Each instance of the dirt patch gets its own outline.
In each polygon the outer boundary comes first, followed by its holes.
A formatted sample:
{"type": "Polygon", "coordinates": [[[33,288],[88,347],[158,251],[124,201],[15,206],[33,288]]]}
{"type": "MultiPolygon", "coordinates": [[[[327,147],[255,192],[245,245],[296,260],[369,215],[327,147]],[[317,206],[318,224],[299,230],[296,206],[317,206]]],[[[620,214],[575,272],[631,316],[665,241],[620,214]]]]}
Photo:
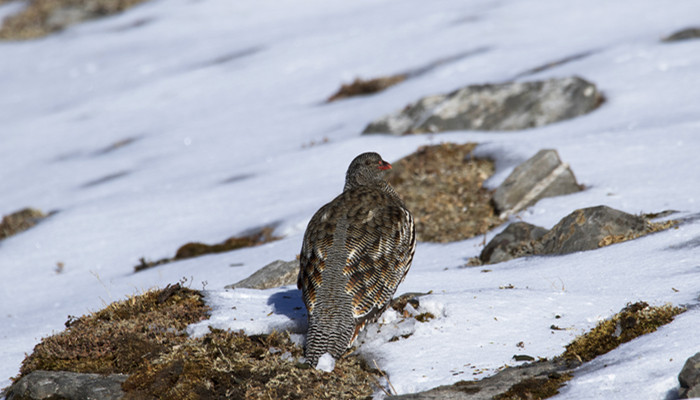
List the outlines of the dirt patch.
{"type": "Polygon", "coordinates": [[[102,310],[79,318],[69,317],[65,331],[43,339],[25,359],[21,365],[19,378],[36,370],[86,372],[106,374],[115,373],[132,373],[147,366],[162,353],[186,341],[187,337],[184,331],[187,325],[205,319],[209,308],[204,304],[200,293],[177,284],[161,290],[150,291],[109,305],[102,310]]]}
{"type": "Polygon", "coordinates": [[[477,144],[473,143],[462,144],[444,143],[443,144],[421,147],[414,153],[393,163],[389,176],[389,181],[411,211],[415,219],[417,240],[429,242],[447,242],[461,240],[485,233],[504,222],[498,218],[492,204],[492,192],[483,187],[483,182],[493,174],[494,166],[492,160],[475,158],[471,155],[477,144]]]}
{"type": "Polygon", "coordinates": [[[84,21],[118,13],[147,0],[29,0],[27,6],[20,12],[5,19],[0,28],[0,39],[7,40],[24,40],[42,37],[54,32],[60,31],[71,25],[84,21]]]}
{"type": "Polygon", "coordinates": [[[675,316],[685,311],[685,309],[668,304],[660,307],[651,307],[645,302],[636,302],[627,306],[611,318],[601,322],[589,332],[577,338],[573,342],[566,346],[566,350],[562,356],[567,359],[576,359],[580,361],[589,361],[598,356],[607,353],[622,344],[642,335],[653,332],[661,326],[671,322],[675,316]]]}
{"type": "Polygon", "coordinates": [[[49,216],[39,210],[31,208],[26,208],[4,216],[0,224],[0,240],[24,231],[36,225],[41,220],[49,216]]]}
{"type": "Polygon", "coordinates": [[[278,236],[273,236],[273,227],[266,227],[257,229],[247,235],[231,237],[220,243],[212,245],[196,242],[191,242],[184,245],[179,248],[174,257],[162,259],[155,261],[148,261],[144,258],[140,258],[140,263],[134,267],[134,272],[138,272],[152,267],[184,259],[196,257],[203,255],[225,252],[247,247],[251,247],[263,244],[280,239],[278,236]]]}
{"type": "Polygon", "coordinates": [[[365,80],[357,77],[351,84],[343,84],[337,92],[328,98],[327,102],[331,102],[349,97],[373,94],[384,90],[394,85],[404,81],[407,77],[406,73],[390,76],[382,77],[365,80]]]}

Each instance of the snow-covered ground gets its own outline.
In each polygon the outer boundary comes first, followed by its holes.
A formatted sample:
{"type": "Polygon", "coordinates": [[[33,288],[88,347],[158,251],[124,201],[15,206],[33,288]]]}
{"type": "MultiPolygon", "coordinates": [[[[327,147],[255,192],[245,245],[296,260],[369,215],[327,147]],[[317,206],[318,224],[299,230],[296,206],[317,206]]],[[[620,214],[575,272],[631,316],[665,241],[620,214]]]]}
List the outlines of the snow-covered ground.
{"type": "Polygon", "coordinates": [[[292,259],[300,249],[303,230],[314,212],[341,191],[346,167],[356,154],[375,150],[391,162],[414,151],[420,145],[444,141],[481,143],[476,153],[497,159],[497,172],[488,183],[495,188],[516,165],[543,148],[555,148],[588,190],[576,194],[544,200],[514,217],[549,228],[573,209],[603,204],[631,213],[676,210],[685,223],[671,230],[594,251],[554,257],[530,257],[482,268],[464,268],[467,259],[479,254],[483,237],[447,244],[419,243],[412,269],[397,292],[434,292],[421,300],[421,308],[438,315],[428,323],[401,322],[391,313],[384,314],[381,332],[370,326],[359,351],[378,362],[400,394],[487,376],[505,365],[516,365],[512,355],[557,356],[572,339],[635,300],[691,306],[689,311],[658,331],[624,345],[580,369],[558,398],[674,399],[678,374],[686,358],[699,351],[700,233],[700,40],[662,44],[660,37],[700,22],[700,3],[694,0],[615,2],[600,0],[419,1],[415,0],[299,1],[152,0],[120,15],[78,25],[62,33],[34,41],[0,43],[0,215],[30,206],[57,213],[28,231],[0,242],[0,387],[8,385],[24,357],[42,337],[62,330],[68,315],[80,315],[131,294],[187,278],[193,288],[205,288],[215,309],[211,324],[262,333],[279,326],[304,332],[300,293],[292,286],[263,291],[222,289],[275,259],[292,259]],[[597,84],[608,99],[601,108],[586,116],[536,129],[517,132],[461,132],[403,137],[359,136],[368,122],[425,95],[444,92],[469,84],[503,82],[537,66],[588,51],[591,55],[520,80],[578,75],[597,84]],[[187,241],[214,243],[247,229],[272,224],[284,239],[258,247],[177,262],[133,274],[138,258],[157,259],[170,256],[187,241]],[[444,58],[467,54],[374,96],[322,104],[343,82],[418,69],[444,58]],[[406,339],[388,342],[396,334],[413,334],[406,339]],[[551,331],[552,323],[568,330],[551,331]]]}

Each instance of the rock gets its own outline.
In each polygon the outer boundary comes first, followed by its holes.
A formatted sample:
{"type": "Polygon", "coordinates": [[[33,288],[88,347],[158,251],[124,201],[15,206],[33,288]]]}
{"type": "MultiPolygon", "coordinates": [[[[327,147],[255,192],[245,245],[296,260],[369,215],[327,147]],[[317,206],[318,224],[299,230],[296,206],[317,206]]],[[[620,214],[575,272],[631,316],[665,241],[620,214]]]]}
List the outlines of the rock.
{"type": "Polygon", "coordinates": [[[248,277],[238,282],[224,287],[231,289],[240,288],[267,289],[296,283],[299,270],[299,261],[295,259],[296,260],[288,261],[277,260],[263,267],[248,277]]]}
{"type": "Polygon", "coordinates": [[[41,220],[48,216],[41,211],[31,208],[26,208],[10,214],[3,217],[0,223],[0,240],[29,229],[35,225],[41,220]]]}
{"type": "Polygon", "coordinates": [[[586,114],[599,106],[604,98],[594,84],[578,77],[552,79],[545,81],[517,82],[468,86],[445,95],[436,95],[425,97],[399,111],[381,118],[369,124],[363,133],[389,133],[397,135],[412,133],[438,132],[454,130],[518,130],[536,127],[586,114]]]}
{"type": "Polygon", "coordinates": [[[535,254],[562,254],[595,249],[608,244],[644,234],[647,222],[644,218],[619,211],[606,206],[599,206],[577,210],[565,217],[535,244],[535,254]]]}
{"type": "Polygon", "coordinates": [[[679,398],[683,399],[690,398],[700,397],[700,351],[687,360],[680,373],[678,378],[680,383],[679,398]]]}
{"type": "Polygon", "coordinates": [[[685,40],[692,39],[696,39],[700,38],[700,28],[688,28],[676,32],[662,39],[665,42],[672,42],[685,40]]]}
{"type": "Polygon", "coordinates": [[[479,258],[483,264],[491,264],[505,261],[530,254],[533,254],[533,243],[541,238],[548,231],[544,228],[524,222],[511,223],[503,232],[497,235],[485,246],[480,255],[479,258]]]}
{"type": "Polygon", "coordinates": [[[124,395],[120,385],[127,379],[127,375],[118,374],[110,375],[105,375],[59,371],[33,371],[12,385],[6,394],[7,400],[47,400],[51,399],[80,400],[89,399],[112,400],[121,399],[124,395]]]}
{"type": "Polygon", "coordinates": [[[566,163],[562,163],[556,150],[548,149],[543,149],[516,168],[496,190],[493,197],[494,204],[501,213],[501,218],[504,218],[534,204],[541,198],[558,196],[577,192],[583,189],[576,181],[574,174],[566,163]]]}
{"type": "MultiPolygon", "coordinates": [[[[451,385],[441,386],[424,392],[386,397],[386,400],[490,400],[505,393],[520,384],[526,383],[535,386],[541,386],[550,379],[561,379],[563,375],[572,371],[580,363],[557,359],[540,361],[502,370],[495,375],[478,381],[461,381],[451,385]]],[[[529,398],[526,393],[524,397],[514,397],[517,398],[529,398]]]]}

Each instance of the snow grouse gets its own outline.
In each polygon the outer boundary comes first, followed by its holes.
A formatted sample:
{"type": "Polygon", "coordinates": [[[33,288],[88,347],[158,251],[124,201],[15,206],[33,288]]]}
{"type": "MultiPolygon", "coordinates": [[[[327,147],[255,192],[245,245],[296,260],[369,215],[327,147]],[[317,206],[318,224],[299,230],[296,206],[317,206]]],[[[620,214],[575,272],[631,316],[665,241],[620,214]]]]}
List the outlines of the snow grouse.
{"type": "Polygon", "coordinates": [[[309,223],[304,236],[300,257],[300,269],[297,285],[302,290],[309,323],[305,353],[308,362],[315,366],[322,355],[327,352],[337,360],[350,347],[365,324],[374,320],[387,308],[397,287],[401,283],[410,267],[415,249],[415,229],[412,215],[397,194],[385,179],[385,173],[392,166],[373,151],[356,156],[348,168],[343,193],[317,211],[309,223]]]}

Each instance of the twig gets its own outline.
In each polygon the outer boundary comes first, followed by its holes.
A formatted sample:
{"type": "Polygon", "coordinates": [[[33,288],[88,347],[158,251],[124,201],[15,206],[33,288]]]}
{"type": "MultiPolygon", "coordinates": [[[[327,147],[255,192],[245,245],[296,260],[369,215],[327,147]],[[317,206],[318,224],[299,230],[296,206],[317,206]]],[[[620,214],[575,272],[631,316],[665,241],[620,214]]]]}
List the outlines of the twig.
{"type": "MultiPolygon", "coordinates": [[[[384,371],[379,368],[377,362],[373,358],[373,362],[376,368],[380,373],[386,380],[391,390],[394,394],[398,394],[396,390],[388,377],[384,371]]],[[[387,395],[391,395],[391,393],[387,393],[385,389],[383,387],[382,389],[387,395]]]]}

